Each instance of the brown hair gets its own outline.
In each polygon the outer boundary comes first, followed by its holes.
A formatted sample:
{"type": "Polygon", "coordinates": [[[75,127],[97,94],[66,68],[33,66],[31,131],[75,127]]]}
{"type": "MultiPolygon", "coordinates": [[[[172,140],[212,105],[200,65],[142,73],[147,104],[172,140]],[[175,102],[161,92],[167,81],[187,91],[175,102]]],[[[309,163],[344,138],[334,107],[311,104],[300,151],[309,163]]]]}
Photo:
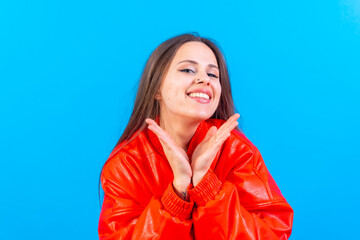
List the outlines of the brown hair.
{"type": "MultiPolygon", "coordinates": [[[[219,71],[219,75],[221,87],[221,94],[218,107],[215,112],[211,117],[212,118],[227,120],[231,116],[234,114],[234,105],[231,90],[229,76],[224,56],[217,43],[213,40],[201,37],[197,33],[185,34],[176,36],[167,40],[158,46],[152,53],[147,61],[141,77],[138,90],[135,101],[133,110],[129,121],[123,133],[114,148],[116,148],[119,144],[124,142],[124,146],[135,137],[134,133],[140,129],[139,134],[146,126],[145,118],[155,119],[160,113],[160,106],[159,101],[155,97],[157,92],[174,56],[179,48],[185,43],[190,41],[201,42],[207,45],[213,52],[217,60],[219,71]]],[[[238,127],[235,128],[240,131],[238,127]]]]}

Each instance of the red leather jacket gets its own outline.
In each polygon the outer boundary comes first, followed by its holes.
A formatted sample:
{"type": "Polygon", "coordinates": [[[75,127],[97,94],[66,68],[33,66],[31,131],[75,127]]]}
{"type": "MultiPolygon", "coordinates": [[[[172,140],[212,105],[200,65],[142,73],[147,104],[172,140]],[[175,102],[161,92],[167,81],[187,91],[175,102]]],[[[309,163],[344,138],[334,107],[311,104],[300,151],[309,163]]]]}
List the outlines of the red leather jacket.
{"type": "MultiPolygon", "coordinates": [[[[101,240],[130,239],[201,239],[205,240],[216,239],[288,239],[292,230],[293,210],[282,195],[274,180],[269,173],[257,148],[239,131],[233,130],[230,136],[225,142],[215,158],[209,171],[195,188],[189,187],[190,202],[184,201],[176,195],[172,187],[173,173],[157,136],[146,128],[134,139],[125,146],[120,145],[114,149],[103,169],[101,181],[105,194],[100,217],[98,232],[101,240]]],[[[220,127],[224,120],[210,119],[200,123],[189,144],[188,152],[189,160],[195,148],[203,139],[209,128],[213,125],[220,127]]]]}

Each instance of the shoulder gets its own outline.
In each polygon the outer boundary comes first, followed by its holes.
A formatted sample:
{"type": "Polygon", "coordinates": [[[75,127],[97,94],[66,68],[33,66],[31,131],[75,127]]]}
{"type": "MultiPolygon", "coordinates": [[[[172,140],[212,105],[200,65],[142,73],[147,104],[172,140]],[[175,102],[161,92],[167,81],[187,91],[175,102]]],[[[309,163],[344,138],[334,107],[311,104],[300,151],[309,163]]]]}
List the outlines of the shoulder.
{"type": "Polygon", "coordinates": [[[146,149],[146,146],[150,145],[149,144],[149,140],[147,136],[146,135],[144,130],[138,130],[131,136],[129,140],[126,140],[122,142],[115,147],[110,154],[108,158],[108,161],[114,158],[118,158],[122,156],[123,157],[127,155],[138,155],[143,153],[139,147],[140,146],[141,146],[146,149]]]}
{"type": "Polygon", "coordinates": [[[122,180],[130,180],[131,178],[129,172],[132,175],[139,171],[136,166],[137,160],[142,159],[141,155],[150,153],[146,153],[146,145],[148,145],[148,141],[146,137],[142,131],[136,131],[130,139],[130,140],[122,142],[113,149],[105,163],[102,170],[101,176],[101,180],[110,179],[118,179],[125,178],[122,180]]]}
{"type": "Polygon", "coordinates": [[[126,143],[121,143],[114,148],[107,160],[103,166],[101,173],[100,180],[102,186],[105,193],[120,197],[121,196],[130,196],[135,199],[139,188],[139,181],[141,181],[141,170],[137,164],[139,157],[137,156],[138,152],[135,147],[139,142],[140,134],[130,141],[126,143]]]}

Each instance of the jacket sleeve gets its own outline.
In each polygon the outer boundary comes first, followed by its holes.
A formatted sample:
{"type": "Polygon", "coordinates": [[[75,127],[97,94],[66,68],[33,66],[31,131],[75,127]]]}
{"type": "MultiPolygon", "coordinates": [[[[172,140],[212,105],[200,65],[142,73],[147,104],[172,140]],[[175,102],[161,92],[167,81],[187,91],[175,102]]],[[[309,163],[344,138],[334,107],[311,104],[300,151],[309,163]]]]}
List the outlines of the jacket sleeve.
{"type": "Polygon", "coordinates": [[[128,162],[124,158],[119,161],[112,160],[104,166],[101,177],[102,186],[105,194],[100,216],[98,230],[100,240],[141,239],[190,239],[190,233],[192,224],[191,217],[191,213],[194,203],[184,201],[175,194],[171,182],[168,186],[163,195],[159,197],[153,196],[145,207],[141,203],[144,197],[141,192],[141,188],[144,183],[139,183],[137,179],[141,179],[137,174],[138,171],[128,162]]]}
{"type": "MultiPolygon", "coordinates": [[[[211,168],[196,187],[189,191],[190,197],[195,203],[196,207],[192,215],[194,223],[194,233],[196,239],[249,239],[253,240],[274,239],[288,239],[291,233],[293,217],[293,210],[282,195],[279,189],[269,173],[257,148],[254,146],[255,149],[254,154],[243,154],[237,161],[236,165],[225,178],[221,181],[211,168]]],[[[215,172],[222,176],[223,169],[216,169],[215,172]]]]}

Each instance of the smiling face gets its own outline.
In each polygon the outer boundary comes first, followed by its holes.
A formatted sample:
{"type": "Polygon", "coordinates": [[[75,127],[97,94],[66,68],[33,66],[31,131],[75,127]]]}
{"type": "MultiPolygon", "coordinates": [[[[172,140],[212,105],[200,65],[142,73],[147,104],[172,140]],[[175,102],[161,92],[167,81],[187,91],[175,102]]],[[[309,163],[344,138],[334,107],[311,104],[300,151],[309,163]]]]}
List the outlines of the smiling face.
{"type": "Polygon", "coordinates": [[[181,117],[190,118],[193,120],[200,121],[210,118],[216,110],[218,106],[221,93],[221,89],[218,66],[216,58],[212,50],[204,43],[192,41],[184,44],[179,48],[174,57],[163,80],[156,98],[160,101],[160,115],[173,119],[181,117]]]}

